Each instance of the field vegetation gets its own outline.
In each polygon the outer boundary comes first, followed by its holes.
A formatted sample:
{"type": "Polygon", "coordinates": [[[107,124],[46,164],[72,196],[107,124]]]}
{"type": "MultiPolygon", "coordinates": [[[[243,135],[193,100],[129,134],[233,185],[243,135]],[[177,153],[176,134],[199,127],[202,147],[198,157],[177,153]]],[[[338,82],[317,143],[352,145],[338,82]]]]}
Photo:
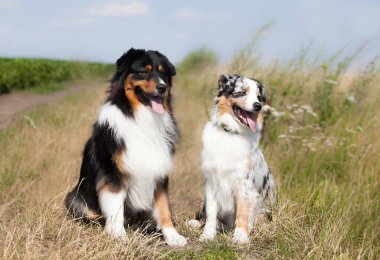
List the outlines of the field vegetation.
{"type": "Polygon", "coordinates": [[[62,83],[92,77],[104,77],[112,72],[114,66],[110,64],[96,63],[89,62],[69,61],[42,59],[12,58],[0,58],[0,94],[10,92],[16,90],[31,90],[35,92],[47,92],[57,90],[63,87],[62,83]]]}
{"type": "Polygon", "coordinates": [[[213,50],[203,49],[191,53],[177,66],[178,72],[174,85],[174,110],[183,136],[175,157],[175,168],[170,181],[170,194],[175,223],[181,233],[188,238],[189,246],[179,249],[172,249],[165,246],[160,238],[129,230],[130,241],[126,244],[109,239],[98,224],[83,225],[67,216],[63,203],[64,195],[77,180],[83,146],[89,136],[99,108],[105,97],[106,84],[100,84],[69,96],[56,104],[36,108],[26,113],[30,120],[26,121],[21,115],[9,129],[0,133],[0,253],[4,259],[20,258],[29,259],[41,258],[58,259],[110,259],[118,257],[128,259],[172,258],[177,259],[316,259],[379,259],[380,252],[380,72],[376,58],[360,69],[351,68],[356,55],[345,57],[338,55],[324,59],[315,59],[303,53],[289,62],[274,62],[262,64],[249,44],[230,61],[221,64],[213,50]],[[272,222],[256,228],[250,237],[251,241],[246,247],[230,243],[232,237],[230,233],[220,234],[215,241],[201,244],[197,240],[202,231],[189,229],[185,223],[200,210],[203,199],[203,187],[199,164],[201,130],[209,115],[218,76],[223,73],[238,73],[259,79],[265,86],[271,107],[262,141],[262,149],[275,177],[277,202],[272,222]]]}

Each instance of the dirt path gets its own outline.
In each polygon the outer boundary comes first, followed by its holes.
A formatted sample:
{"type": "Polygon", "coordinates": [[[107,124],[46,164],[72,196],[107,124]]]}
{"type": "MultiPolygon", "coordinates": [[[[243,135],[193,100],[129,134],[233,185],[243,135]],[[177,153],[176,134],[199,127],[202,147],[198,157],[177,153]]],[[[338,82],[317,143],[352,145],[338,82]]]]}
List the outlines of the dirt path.
{"type": "Polygon", "coordinates": [[[54,102],[60,99],[69,94],[86,88],[92,84],[82,85],[76,86],[57,92],[46,94],[36,94],[17,92],[8,94],[0,95],[0,131],[6,129],[12,121],[15,115],[20,112],[28,109],[38,105],[47,104],[54,102]]]}

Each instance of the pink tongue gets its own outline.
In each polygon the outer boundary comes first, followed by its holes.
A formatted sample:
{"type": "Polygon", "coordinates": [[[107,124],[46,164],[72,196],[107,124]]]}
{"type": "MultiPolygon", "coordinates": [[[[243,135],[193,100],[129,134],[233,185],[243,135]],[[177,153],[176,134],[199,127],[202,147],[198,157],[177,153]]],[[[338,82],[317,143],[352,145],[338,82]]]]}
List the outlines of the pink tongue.
{"type": "Polygon", "coordinates": [[[156,113],[163,114],[165,113],[165,110],[163,106],[162,101],[159,97],[152,97],[150,98],[151,102],[151,106],[152,108],[156,113]]]}
{"type": "Polygon", "coordinates": [[[243,117],[246,121],[248,125],[252,132],[256,132],[256,117],[255,115],[251,116],[248,114],[243,110],[241,110],[241,113],[243,117]]]}

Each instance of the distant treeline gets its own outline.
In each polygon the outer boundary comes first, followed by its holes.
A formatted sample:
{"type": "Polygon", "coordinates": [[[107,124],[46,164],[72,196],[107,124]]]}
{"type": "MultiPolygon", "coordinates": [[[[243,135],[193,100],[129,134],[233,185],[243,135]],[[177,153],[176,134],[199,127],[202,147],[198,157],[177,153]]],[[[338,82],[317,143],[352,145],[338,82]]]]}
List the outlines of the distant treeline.
{"type": "Polygon", "coordinates": [[[110,75],[114,69],[114,65],[110,64],[96,63],[89,62],[69,61],[42,59],[12,58],[0,58],[0,94],[9,92],[13,90],[27,89],[40,86],[39,85],[64,82],[66,81],[80,79],[86,77],[104,77],[110,75]]]}

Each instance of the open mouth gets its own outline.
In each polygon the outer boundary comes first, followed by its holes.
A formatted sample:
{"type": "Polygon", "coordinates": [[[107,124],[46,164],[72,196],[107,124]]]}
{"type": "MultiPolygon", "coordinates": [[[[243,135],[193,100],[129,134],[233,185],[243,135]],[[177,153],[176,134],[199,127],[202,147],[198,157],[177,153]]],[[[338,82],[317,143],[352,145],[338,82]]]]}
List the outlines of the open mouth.
{"type": "Polygon", "coordinates": [[[161,97],[157,96],[150,96],[148,97],[150,101],[150,105],[153,111],[159,114],[164,114],[165,112],[165,108],[164,110],[163,103],[161,97]]]}
{"type": "Polygon", "coordinates": [[[234,106],[233,109],[235,115],[239,120],[242,124],[248,126],[252,132],[256,132],[256,128],[257,114],[242,109],[236,106],[234,106]]]}
{"type": "Polygon", "coordinates": [[[142,87],[136,87],[135,90],[135,92],[139,99],[143,104],[151,107],[153,111],[159,114],[164,114],[165,112],[162,99],[164,98],[159,95],[154,95],[154,93],[150,94],[151,93],[146,93],[140,88],[142,87]]]}

